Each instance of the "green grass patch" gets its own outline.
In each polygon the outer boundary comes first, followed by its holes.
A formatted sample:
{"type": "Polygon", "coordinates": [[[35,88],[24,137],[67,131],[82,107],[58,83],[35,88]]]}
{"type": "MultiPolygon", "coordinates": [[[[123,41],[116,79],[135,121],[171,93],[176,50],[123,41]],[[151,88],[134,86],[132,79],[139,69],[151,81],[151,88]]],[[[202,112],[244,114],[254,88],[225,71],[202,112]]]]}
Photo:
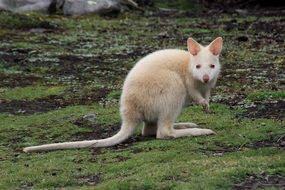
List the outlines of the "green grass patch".
{"type": "Polygon", "coordinates": [[[49,22],[45,21],[47,16],[39,14],[34,13],[30,14],[15,14],[7,11],[1,11],[0,14],[0,28],[9,29],[21,29],[40,28],[46,28],[46,27],[50,28],[54,28],[56,26],[55,25],[49,22]]]}
{"type": "Polygon", "coordinates": [[[6,88],[2,88],[0,91],[0,99],[11,100],[23,100],[21,99],[30,100],[46,97],[52,95],[58,95],[63,93],[65,89],[65,87],[61,86],[30,86],[26,87],[17,87],[12,89],[6,88]]]}
{"type": "Polygon", "coordinates": [[[7,186],[16,188],[24,184],[32,184],[35,189],[43,188],[54,189],[58,188],[75,189],[92,189],[86,181],[79,180],[80,177],[98,175],[101,181],[95,187],[101,189],[152,189],[157,186],[161,189],[229,189],[248,173],[258,173],[262,172],[275,173],[285,170],[284,151],[272,147],[253,149],[245,148],[239,151],[235,151],[218,156],[210,152],[223,147],[242,147],[246,144],[268,138],[273,134],[277,136],[284,134],[283,123],[266,119],[238,121],[235,117],[236,112],[221,104],[213,104],[211,107],[213,114],[204,114],[199,106],[188,107],[179,118],[179,121],[190,121],[195,122],[206,128],[210,128],[217,132],[216,136],[186,138],[166,140],[152,140],[137,142],[122,150],[102,148],[100,153],[93,154],[91,150],[73,150],[26,154],[19,152],[21,147],[38,144],[63,141],[68,139],[79,132],[90,131],[90,129],[78,128],[72,122],[88,112],[96,112],[98,124],[116,123],[120,121],[118,107],[114,106],[103,107],[98,105],[84,106],[73,106],[43,114],[22,117],[5,115],[0,115],[1,123],[1,133],[2,145],[18,140],[18,142],[4,151],[0,151],[0,156],[3,160],[1,164],[1,189],[6,189],[7,186]],[[14,159],[15,152],[20,155],[14,159]],[[203,152],[208,149],[208,153],[203,152]]]}
{"type": "Polygon", "coordinates": [[[107,98],[110,99],[114,99],[119,100],[122,92],[121,90],[116,90],[114,91],[113,91],[109,93],[107,98]]]}
{"type": "Polygon", "coordinates": [[[267,91],[256,91],[251,93],[250,92],[247,96],[247,99],[253,101],[258,101],[271,100],[284,99],[285,97],[285,91],[271,91],[273,92],[267,91]]]}
{"type": "Polygon", "coordinates": [[[195,11],[199,10],[200,11],[204,8],[202,4],[195,3],[195,1],[190,0],[170,0],[166,1],[160,0],[155,0],[154,3],[156,7],[158,7],[172,9],[188,10],[195,11]]]}

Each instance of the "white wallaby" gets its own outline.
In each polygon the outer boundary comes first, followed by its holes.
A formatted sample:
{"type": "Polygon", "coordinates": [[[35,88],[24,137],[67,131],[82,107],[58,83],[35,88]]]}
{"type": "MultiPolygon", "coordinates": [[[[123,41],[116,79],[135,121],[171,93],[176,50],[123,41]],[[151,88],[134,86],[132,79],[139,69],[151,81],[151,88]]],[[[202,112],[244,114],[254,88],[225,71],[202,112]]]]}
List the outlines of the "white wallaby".
{"type": "Polygon", "coordinates": [[[189,136],[195,136],[215,134],[212,130],[197,128],[197,125],[193,123],[175,123],[175,120],[182,110],[183,106],[192,100],[203,106],[207,112],[209,108],[209,104],[210,90],[215,86],[220,70],[219,56],[221,52],[223,40],[219,36],[207,46],[204,47],[191,38],[187,40],[188,51],[173,49],[161,50],[150,54],[140,60],[131,70],[125,80],[120,102],[120,112],[122,120],[122,125],[120,131],[112,137],[105,139],[49,144],[24,148],[24,152],[31,152],[64,149],[96,147],[106,147],[118,144],[129,138],[134,132],[139,123],[144,122],[142,134],[146,136],[149,135],[156,135],[156,138],[160,139],[175,138],[189,136]]]}

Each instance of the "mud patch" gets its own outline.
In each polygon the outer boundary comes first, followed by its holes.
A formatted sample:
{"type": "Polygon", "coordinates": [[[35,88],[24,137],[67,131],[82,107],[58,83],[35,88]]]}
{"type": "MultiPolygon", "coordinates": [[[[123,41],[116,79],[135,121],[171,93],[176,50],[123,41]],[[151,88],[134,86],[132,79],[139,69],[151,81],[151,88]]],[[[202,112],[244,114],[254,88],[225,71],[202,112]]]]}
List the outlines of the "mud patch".
{"type": "Polygon", "coordinates": [[[260,103],[257,103],[251,107],[247,108],[245,112],[241,114],[243,115],[242,116],[250,118],[265,118],[272,119],[281,120],[285,118],[285,100],[278,100],[276,101],[260,103]]]}
{"type": "Polygon", "coordinates": [[[93,55],[76,55],[68,54],[52,55],[54,54],[47,55],[46,52],[40,52],[43,50],[21,49],[1,49],[0,60],[3,60],[3,66],[8,68],[13,67],[20,71],[28,73],[36,73],[40,75],[45,75],[47,79],[52,77],[60,82],[70,83],[70,81],[80,81],[81,84],[94,81],[95,80],[101,79],[105,81],[119,80],[126,75],[131,66],[131,64],[138,56],[151,51],[150,49],[144,50],[138,47],[125,52],[118,52],[113,54],[93,55]]]}
{"type": "Polygon", "coordinates": [[[52,96],[45,98],[36,100],[36,101],[17,100],[7,101],[2,101],[1,103],[0,112],[4,112],[13,114],[18,115],[30,115],[36,113],[41,113],[46,112],[57,109],[64,106],[64,103],[60,101],[54,101],[56,97],[52,96]]]}
{"type": "Polygon", "coordinates": [[[198,152],[208,156],[222,156],[227,153],[241,151],[247,148],[254,149],[269,147],[273,147],[283,149],[285,149],[285,135],[282,136],[274,137],[264,140],[256,141],[245,144],[243,144],[239,146],[233,147],[235,146],[227,146],[222,144],[218,144],[217,147],[212,149],[202,148],[199,149],[198,152]]]}
{"type": "Polygon", "coordinates": [[[84,57],[72,55],[61,55],[57,58],[59,59],[59,64],[58,62],[57,67],[54,67],[52,62],[44,63],[45,64],[49,64],[51,67],[50,74],[57,75],[67,76],[71,76],[73,75],[78,77],[82,76],[82,71],[84,71],[84,74],[88,73],[92,73],[97,74],[99,69],[101,69],[102,65],[107,64],[100,59],[100,57],[84,57]]]}
{"type": "Polygon", "coordinates": [[[246,99],[246,94],[242,93],[235,93],[237,94],[229,95],[230,96],[224,95],[216,95],[212,97],[213,102],[220,103],[228,105],[232,108],[237,108],[239,107],[245,110],[245,111],[235,116],[240,119],[247,117],[246,118],[256,119],[254,118],[263,118],[279,120],[283,120],[285,117],[285,100],[280,100],[268,101],[248,102],[246,99]]]}
{"type": "Polygon", "coordinates": [[[92,130],[91,132],[80,132],[76,134],[72,137],[72,140],[77,141],[81,140],[85,140],[102,139],[107,138],[112,136],[118,132],[120,128],[120,124],[105,125],[91,124],[80,119],[76,121],[73,123],[80,127],[93,129],[92,130]]]}
{"type": "MultiPolygon", "coordinates": [[[[112,158],[104,158],[101,160],[99,161],[105,164],[116,163],[120,162],[124,162],[130,159],[130,157],[120,156],[122,155],[118,155],[112,158]]],[[[96,159],[96,157],[95,158],[91,158],[93,159],[89,161],[93,162],[97,162],[95,161],[96,159]]]]}
{"type": "Polygon", "coordinates": [[[79,177],[79,183],[83,185],[95,186],[95,185],[99,184],[101,180],[99,175],[91,175],[87,176],[79,177]]]}
{"type": "MultiPolygon", "coordinates": [[[[74,122],[74,124],[80,127],[88,128],[93,130],[90,132],[80,132],[72,136],[72,141],[91,140],[98,139],[102,139],[110,137],[114,135],[120,130],[121,124],[118,123],[110,125],[103,125],[93,124],[85,121],[80,118],[74,122]]],[[[146,137],[138,135],[133,135],[123,142],[114,146],[107,148],[117,151],[122,151],[130,147],[133,143],[138,142],[154,139],[150,137],[146,137]]],[[[93,155],[97,155],[101,153],[100,148],[94,148],[92,152],[93,155]]],[[[134,153],[138,153],[145,150],[141,150],[136,148],[131,150],[134,153]]]]}
{"type": "Polygon", "coordinates": [[[243,93],[235,93],[235,94],[227,96],[228,95],[214,95],[212,98],[213,102],[229,105],[231,107],[239,106],[243,101],[246,97],[247,96],[243,93]]]}
{"type": "Polygon", "coordinates": [[[22,65],[24,60],[28,57],[28,53],[33,50],[32,49],[26,48],[12,48],[14,49],[1,48],[0,51],[0,58],[1,62],[4,62],[4,65],[9,66],[17,66],[17,64],[21,64],[22,65]]]}
{"type": "Polygon", "coordinates": [[[57,176],[57,175],[62,173],[64,171],[56,169],[52,169],[50,170],[45,170],[43,171],[45,175],[52,176],[57,176]]]}
{"type": "Polygon", "coordinates": [[[278,33],[280,34],[285,32],[285,19],[280,19],[280,20],[273,22],[256,22],[253,26],[253,28],[257,31],[264,31],[268,33],[278,33]]]}
{"type": "Polygon", "coordinates": [[[272,147],[276,147],[285,149],[285,135],[282,136],[277,138],[272,138],[267,140],[263,140],[251,143],[247,145],[244,146],[250,148],[255,148],[272,147]]]}
{"type": "MultiPolygon", "coordinates": [[[[130,150],[133,154],[137,154],[143,152],[148,152],[153,150],[153,148],[149,147],[145,148],[141,148],[136,147],[132,148],[130,150]]],[[[149,136],[148,139],[145,140],[150,140],[150,138],[149,136]]]]}
{"type": "Polygon", "coordinates": [[[10,88],[19,87],[23,87],[35,84],[38,82],[42,81],[42,79],[40,76],[28,74],[21,74],[17,73],[13,74],[0,73],[0,78],[1,84],[0,82],[0,87],[12,87],[10,88]]]}
{"type": "Polygon", "coordinates": [[[20,182],[20,187],[19,187],[14,190],[29,190],[33,189],[33,183],[24,181],[22,182],[20,182]]]}
{"type": "Polygon", "coordinates": [[[7,101],[5,100],[1,102],[0,111],[0,113],[5,112],[17,115],[30,115],[36,113],[43,113],[61,108],[63,108],[67,106],[76,105],[85,105],[100,101],[106,97],[110,90],[105,88],[101,88],[101,89],[92,90],[87,93],[83,95],[73,94],[68,97],[64,97],[55,95],[53,95],[43,98],[41,98],[33,100],[17,100],[7,101]]]}
{"type": "Polygon", "coordinates": [[[146,137],[138,135],[135,135],[129,138],[125,141],[124,142],[119,144],[109,148],[117,151],[122,151],[130,147],[131,145],[135,143],[145,141],[152,140],[154,139],[150,137],[146,137]]]}
{"type": "Polygon", "coordinates": [[[183,183],[188,182],[188,184],[191,180],[190,179],[180,175],[176,176],[165,176],[163,179],[163,181],[169,181],[174,182],[172,181],[181,182],[185,182],[183,183]]]}
{"type": "Polygon", "coordinates": [[[118,155],[115,157],[114,158],[116,162],[123,162],[131,158],[127,157],[118,155]]]}
{"type": "Polygon", "coordinates": [[[272,175],[262,174],[260,175],[249,175],[240,183],[234,185],[234,189],[237,190],[245,190],[258,189],[275,187],[276,188],[285,189],[285,177],[277,174],[276,175],[272,175]]]}
{"type": "MultiPolygon", "coordinates": [[[[87,122],[82,122],[82,120],[80,119],[74,122],[76,123],[73,123],[77,125],[80,127],[89,128],[93,130],[90,132],[80,132],[76,134],[72,137],[72,141],[91,140],[98,139],[102,139],[110,137],[116,134],[120,129],[120,125],[119,123],[110,125],[103,125],[91,124],[87,122]]],[[[119,144],[108,148],[110,149],[119,150],[123,150],[129,147],[133,143],[138,141],[139,137],[132,136],[122,143],[119,144]]],[[[93,151],[95,155],[99,153],[96,150],[100,148],[94,148],[95,150],[93,151]]]]}
{"type": "Polygon", "coordinates": [[[238,151],[239,151],[239,149],[234,147],[225,147],[227,146],[223,147],[221,146],[215,149],[205,149],[203,148],[198,150],[199,152],[200,153],[201,153],[208,156],[222,156],[227,153],[238,151]]]}
{"type": "MultiPolygon", "coordinates": [[[[22,49],[13,49],[0,49],[0,62],[2,61],[3,68],[13,68],[20,72],[15,76],[8,74],[2,74],[1,78],[5,79],[1,86],[6,86],[11,87],[28,85],[35,83],[32,79],[26,83],[14,77],[23,78],[21,73],[33,73],[34,75],[45,76],[43,82],[50,82],[51,80],[55,82],[68,84],[78,82],[81,84],[89,84],[95,81],[102,81],[102,82],[119,80],[126,75],[129,69],[125,68],[134,61],[125,61],[126,65],[123,64],[119,55],[106,56],[106,57],[94,55],[95,56],[71,55],[64,55],[66,54],[59,55],[47,54],[44,50],[22,49]]],[[[127,55],[123,55],[130,59],[127,55]]]]}

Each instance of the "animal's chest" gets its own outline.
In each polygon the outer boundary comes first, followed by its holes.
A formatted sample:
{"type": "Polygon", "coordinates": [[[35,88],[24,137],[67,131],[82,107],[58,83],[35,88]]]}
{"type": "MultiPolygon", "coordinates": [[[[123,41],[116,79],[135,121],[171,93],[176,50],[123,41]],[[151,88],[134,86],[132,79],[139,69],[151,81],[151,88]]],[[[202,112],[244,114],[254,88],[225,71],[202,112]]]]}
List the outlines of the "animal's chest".
{"type": "Polygon", "coordinates": [[[210,89],[211,88],[210,85],[204,85],[200,87],[199,86],[198,90],[200,93],[200,95],[201,93],[204,98],[205,96],[205,95],[210,89]]]}

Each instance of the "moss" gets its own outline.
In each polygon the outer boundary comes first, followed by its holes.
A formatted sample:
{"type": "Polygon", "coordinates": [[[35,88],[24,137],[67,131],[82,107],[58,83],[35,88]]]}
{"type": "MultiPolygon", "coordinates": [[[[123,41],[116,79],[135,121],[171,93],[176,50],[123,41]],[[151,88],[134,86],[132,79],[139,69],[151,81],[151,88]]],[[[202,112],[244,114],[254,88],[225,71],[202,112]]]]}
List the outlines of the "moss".
{"type": "Polygon", "coordinates": [[[187,10],[196,11],[200,11],[204,8],[202,4],[199,4],[194,1],[184,0],[168,0],[170,1],[155,0],[154,3],[155,6],[157,7],[173,9],[187,10]]]}
{"type": "Polygon", "coordinates": [[[51,87],[45,86],[27,86],[29,87],[15,88],[11,89],[7,88],[6,89],[2,88],[0,94],[0,99],[5,100],[32,100],[38,98],[46,97],[52,95],[58,95],[63,93],[65,89],[64,87],[60,86],[49,86],[51,87]]]}
{"type": "Polygon", "coordinates": [[[254,91],[256,92],[252,92],[247,95],[247,99],[253,101],[261,101],[283,99],[285,98],[285,92],[283,91],[269,92],[271,91],[254,91]]]}
{"type": "Polygon", "coordinates": [[[117,99],[118,100],[119,99],[121,95],[121,91],[120,90],[118,91],[117,89],[116,91],[112,91],[112,92],[108,94],[108,98],[113,99],[117,99]]]}
{"type": "MultiPolygon", "coordinates": [[[[2,186],[16,187],[19,183],[25,181],[34,184],[33,188],[44,188],[71,187],[79,185],[78,176],[83,176],[89,173],[99,173],[102,181],[96,187],[100,189],[116,189],[125,187],[129,189],[143,189],[158,186],[164,189],[172,188],[187,189],[228,189],[240,177],[249,172],[255,172],[257,167],[261,170],[270,172],[284,169],[283,151],[274,148],[248,149],[226,154],[221,157],[209,156],[200,151],[208,147],[215,148],[217,143],[227,146],[241,147],[246,143],[269,137],[265,131],[270,130],[272,134],[282,133],[282,124],[269,120],[246,121],[241,123],[234,119],[234,112],[222,105],[213,105],[212,110],[216,114],[203,115],[200,107],[187,108],[178,120],[183,121],[188,120],[190,115],[194,123],[206,123],[205,127],[209,127],[216,131],[219,135],[208,137],[200,137],[171,140],[157,140],[138,142],[126,149],[118,152],[113,149],[102,149],[103,153],[96,155],[96,162],[90,161],[94,158],[89,150],[59,151],[41,154],[22,154],[17,160],[16,165],[9,161],[13,154],[9,155],[1,165],[3,182],[2,186]],[[117,157],[128,157],[125,161],[113,160],[117,157]],[[258,123],[265,123],[266,128],[260,128],[258,123]],[[133,153],[133,150],[141,150],[137,153],[133,153]],[[12,174],[17,176],[11,179],[12,174]]],[[[115,123],[119,121],[117,107],[109,107],[105,108],[95,105],[93,106],[79,106],[67,108],[45,114],[27,117],[9,116],[1,115],[4,126],[0,128],[2,132],[2,142],[10,142],[17,133],[21,139],[18,144],[11,147],[15,148],[48,141],[67,140],[71,135],[85,130],[72,126],[71,122],[82,114],[95,109],[98,117],[98,123],[115,123]],[[32,134],[23,135],[32,130],[32,134]],[[44,126],[45,131],[38,126],[44,126]],[[23,127],[18,128],[19,124],[23,127]]],[[[89,188],[82,183],[80,189],[89,188]]]]}
{"type": "Polygon", "coordinates": [[[33,14],[33,16],[31,16],[28,14],[16,14],[4,11],[1,11],[0,14],[0,28],[9,29],[22,29],[41,28],[53,28],[57,27],[53,24],[43,19],[44,15],[41,15],[33,14]]]}

